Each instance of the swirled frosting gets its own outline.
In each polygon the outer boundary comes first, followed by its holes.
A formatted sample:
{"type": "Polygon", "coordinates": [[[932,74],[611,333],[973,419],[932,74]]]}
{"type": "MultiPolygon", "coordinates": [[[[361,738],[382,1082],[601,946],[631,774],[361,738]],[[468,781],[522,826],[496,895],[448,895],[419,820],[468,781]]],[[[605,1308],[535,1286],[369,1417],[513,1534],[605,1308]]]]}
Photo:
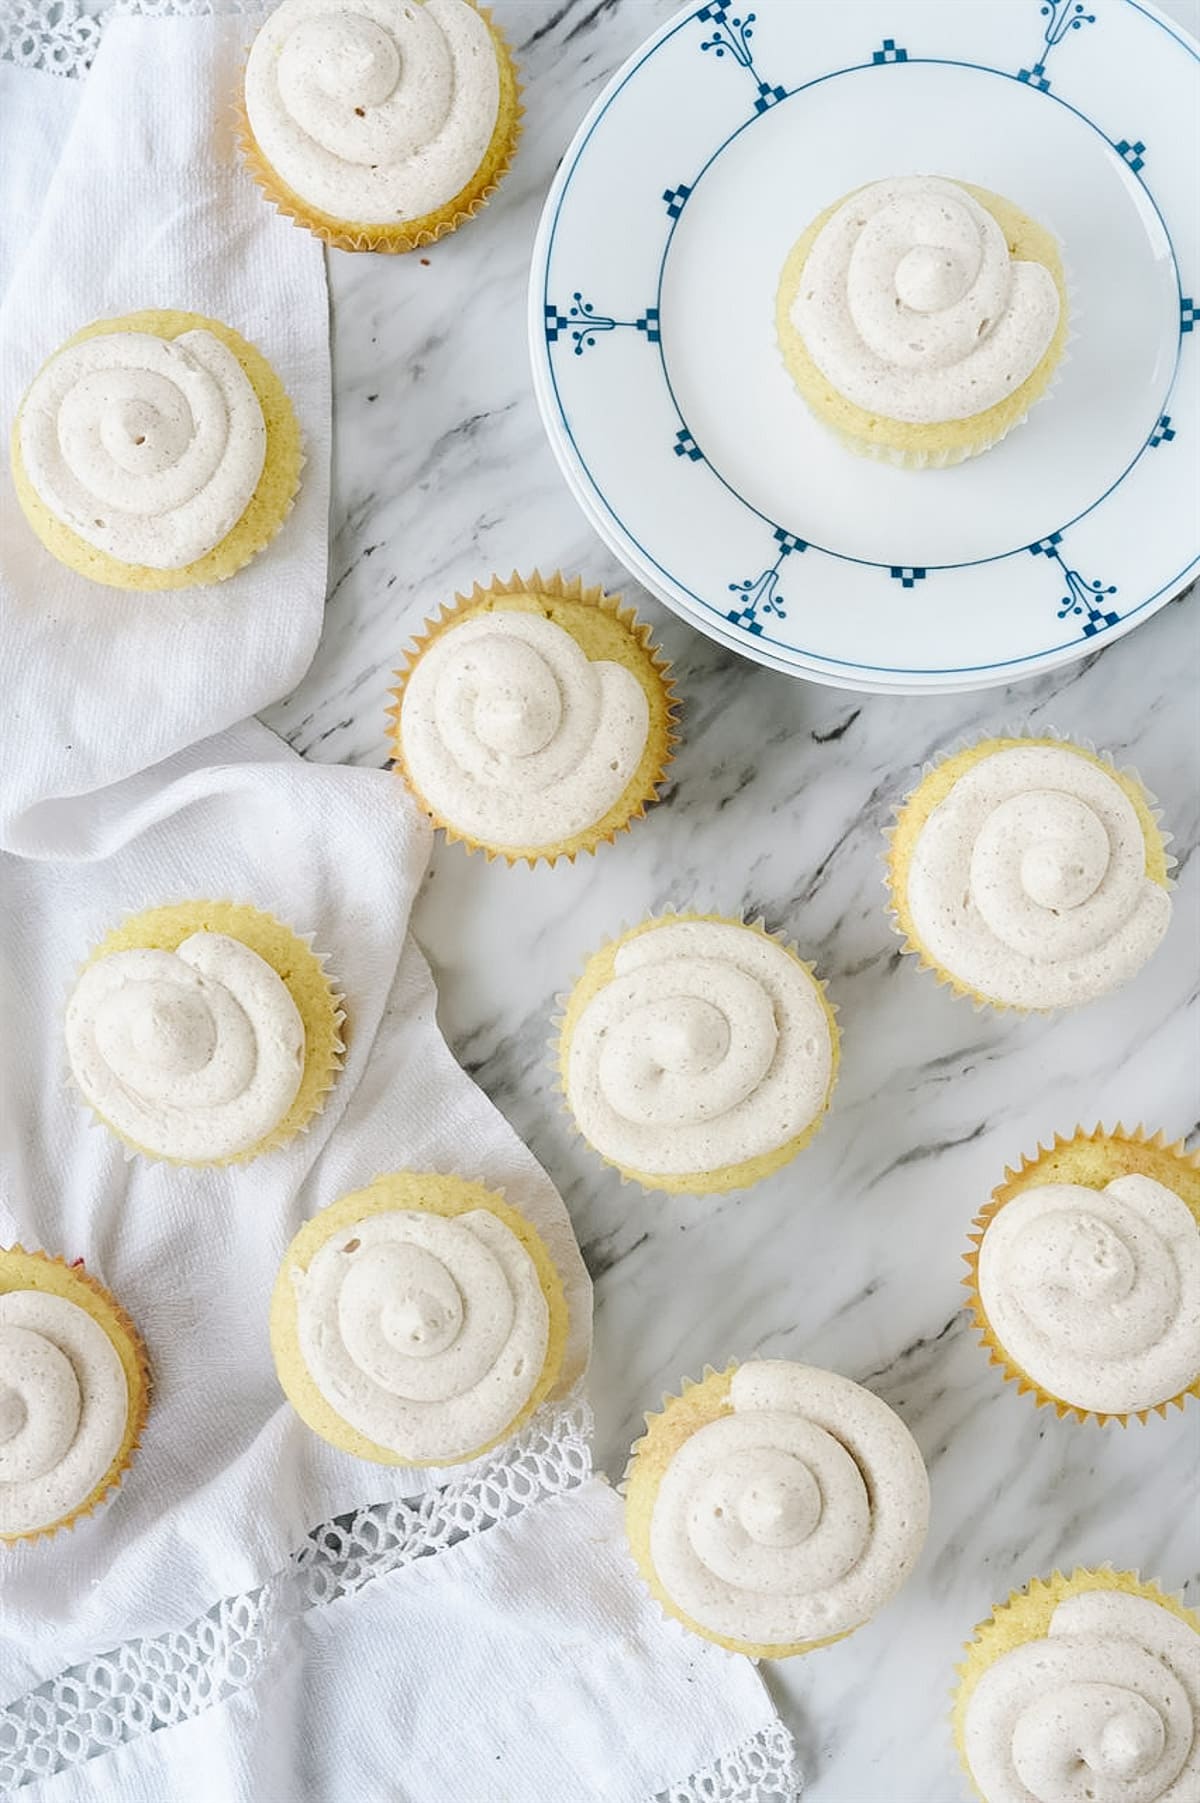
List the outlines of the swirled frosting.
{"type": "Polygon", "coordinates": [[[553,844],[598,823],[621,796],[637,771],[647,741],[650,711],[644,691],[631,672],[615,661],[591,661],[569,632],[540,614],[504,609],[466,619],[437,637],[412,668],[403,693],[399,725],[404,755],[412,780],[432,810],[457,830],[492,845],[530,848],[553,844]]]}
{"type": "Polygon", "coordinates": [[[305,1030],[294,1000],[277,972],[253,950],[230,936],[200,931],[183,940],[175,951],[135,949],[98,958],[84,969],[67,1006],[66,1033],[68,1054],[76,1082],[97,1113],[125,1138],[150,1153],[169,1159],[205,1162],[235,1156],[252,1148],[279,1124],[295,1100],[304,1070],[305,1030]]]}
{"type": "Polygon", "coordinates": [[[128,1420],[128,1385],[119,1356],[105,1332],[84,1309],[60,1296],[30,1289],[0,1293],[0,1535],[20,1535],[53,1525],[82,1505],[106,1474],[122,1444],[128,1420]]]}
{"type": "Polygon", "coordinates": [[[618,1165],[650,1175],[681,1176],[718,1171],[783,1146],[810,1126],[825,1104],[833,1072],[833,1037],[819,988],[802,964],[781,945],[753,929],[722,921],[668,921],[628,940],[616,950],[612,979],[585,1005],[570,1038],[566,1090],[579,1129],[595,1148],[618,1165]]]}
{"type": "Polygon", "coordinates": [[[1063,745],[1030,745],[995,751],[965,772],[921,828],[908,866],[907,895],[912,922],[930,958],[962,983],[995,1001],[1031,1010],[1064,1007],[1089,1001],[1123,984],[1146,962],[1167,929],[1172,905],[1165,889],[1146,875],[1146,844],[1137,810],[1112,772],[1063,745]]]}
{"type": "Polygon", "coordinates": [[[961,419],[999,403],[1023,383],[1047,351],[1059,321],[1060,297],[1054,278],[1042,264],[1011,259],[1004,233],[992,214],[957,183],[928,175],[875,182],[851,196],[827,220],[810,247],[791,317],[819,369],[842,395],[864,409],[902,422],[926,424],[961,419]]]}
{"type": "Polygon", "coordinates": [[[501,1436],[525,1407],[541,1376],[548,1348],[549,1312],[533,1260],[511,1229],[495,1215],[482,1208],[451,1218],[412,1209],[375,1214],[330,1238],[315,1254],[306,1270],[292,1269],[299,1338],[306,1366],[322,1395],[344,1420],[376,1444],[411,1462],[449,1462],[468,1456],[501,1436]]]}
{"type": "Polygon", "coordinates": [[[19,422],[21,457],[28,480],[45,506],[85,542],[126,563],[173,570],[194,562],[221,542],[241,518],[259,482],[266,452],[266,428],[259,399],[235,355],[212,333],[198,328],[168,340],[145,332],[119,331],[84,339],[63,349],[38,373],[22,405],[19,422]]]}
{"type": "Polygon", "coordinates": [[[441,208],[467,186],[487,152],[498,119],[500,91],[496,52],[485,20],[463,0],[286,0],[265,21],[253,44],[245,75],[245,107],[257,145],[286,184],[308,204],[340,221],[381,224],[413,220],[441,208]]]}
{"type": "Polygon", "coordinates": [[[704,1424],[677,1449],[659,1483],[650,1524],[650,1553],[659,1579],[672,1601],[699,1626],[714,1634],[752,1644],[779,1646],[826,1638],[860,1626],[901,1586],[919,1555],[928,1524],[929,1486],[921,1456],[908,1430],[888,1406],[848,1378],[779,1360],[744,1364],[734,1373],[730,1395],[733,1411],[704,1424]]]}
{"type": "Polygon", "coordinates": [[[978,1292],[995,1336],[1021,1370],[1049,1394],[1080,1409],[1106,1413],[1125,1413],[1153,1407],[1183,1393],[1200,1375],[1200,1231],[1190,1209],[1173,1191],[1146,1176],[1130,1173],[1099,1190],[1071,1184],[1046,1185],[1021,1192],[993,1215],[980,1244],[978,1292]]]}
{"type": "Polygon", "coordinates": [[[1004,1653],[984,1671],[968,1700],[964,1726],[965,1751],[973,1777],[987,1803],[1195,1803],[1200,1796],[1200,1636],[1186,1622],[1148,1598],[1114,1589],[1072,1594],[1055,1607],[1046,1638],[1029,1641],[1004,1653]]]}

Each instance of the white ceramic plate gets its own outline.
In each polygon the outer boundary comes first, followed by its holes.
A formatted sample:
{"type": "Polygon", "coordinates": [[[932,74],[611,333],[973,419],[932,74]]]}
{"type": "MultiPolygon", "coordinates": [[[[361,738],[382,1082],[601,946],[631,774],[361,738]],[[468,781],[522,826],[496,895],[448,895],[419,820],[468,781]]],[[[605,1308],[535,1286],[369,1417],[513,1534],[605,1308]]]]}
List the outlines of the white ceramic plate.
{"type": "Polygon", "coordinates": [[[571,488],[600,534],[639,579],[707,633],[768,665],[836,685],[893,692],[973,689],[1061,666],[1131,629],[1187,584],[1200,565],[1200,162],[1197,157],[1200,49],[1179,27],[1141,0],[756,0],[712,0],[678,14],[614,77],[577,134],[547,199],[530,274],[530,328],[535,390],[551,442],[571,488]],[[772,323],[777,278],[790,246],[820,209],[858,185],[886,175],[936,171],[1004,194],[1062,238],[1075,297],[1070,355],[1054,391],[999,448],[954,469],[908,473],[846,452],[810,415],[781,364],[772,323]]]}

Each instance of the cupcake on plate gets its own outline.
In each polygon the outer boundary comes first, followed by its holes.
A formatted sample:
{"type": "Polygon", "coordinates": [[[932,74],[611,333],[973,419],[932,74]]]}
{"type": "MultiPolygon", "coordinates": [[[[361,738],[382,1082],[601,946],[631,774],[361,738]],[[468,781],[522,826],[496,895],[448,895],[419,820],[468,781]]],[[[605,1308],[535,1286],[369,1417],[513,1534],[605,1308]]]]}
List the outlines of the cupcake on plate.
{"type": "Polygon", "coordinates": [[[777,334],[787,369],[814,414],[854,450],[913,469],[952,465],[989,449],[1020,423],[1051,385],[1068,337],[1068,298],[1062,262],[1054,236],[1006,199],[982,189],[931,175],[877,180],[835,203],[809,225],[786,259],[776,297],[777,334]]]}
{"type": "Polygon", "coordinates": [[[0,1542],[48,1536],[88,1514],[120,1483],[135,1450],[149,1410],[150,1374],[144,1347],[126,1312],[81,1266],[16,1246],[0,1250],[0,1542]]]}
{"type": "Polygon", "coordinates": [[[994,1362],[1040,1405],[1053,1404],[1059,1416],[1142,1421],[1200,1392],[1200,1157],[1165,1139],[1119,1128],[1079,1130],[1011,1170],[975,1223],[967,1282],[976,1324],[994,1362]]]}
{"type": "Polygon", "coordinates": [[[886,869],[896,927],[909,951],[956,993],[993,1007],[1041,1013],[1076,1006],[1103,996],[1131,979],[1156,949],[1171,919],[1168,858],[1152,797],[1133,772],[1119,771],[1106,759],[1065,739],[989,738],[930,767],[896,814],[886,869]]]}
{"type": "Polygon", "coordinates": [[[674,745],[674,691],[649,631],[616,597],[556,574],[545,579],[536,571],[528,578],[497,579],[444,609],[409,655],[390,713],[395,764],[436,826],[471,849],[529,864],[592,851],[642,816],[655,799],[674,745]]]}
{"type": "Polygon", "coordinates": [[[17,497],[38,538],[62,564],[95,582],[128,590],[156,591],[214,584],[236,573],[275,537],[291,509],[303,464],[300,429],[283,385],[263,355],[227,325],[192,312],[150,310],[93,323],[66,342],[37,373],[18,410],[12,433],[12,464],[17,497]]]}
{"type": "Polygon", "coordinates": [[[258,908],[225,902],[195,901],[150,909],[123,922],[93,951],[75,983],[66,1011],[66,1046],[73,1079],[97,1118],[136,1153],[182,1165],[210,1166],[244,1162],[285,1144],[319,1113],[341,1063],[342,1004],[310,942],[258,908]]]}
{"type": "Polygon", "coordinates": [[[313,1431],[341,1450],[386,1465],[441,1466],[469,1461],[506,1439],[529,1418],[552,1389],[562,1363],[568,1320],[561,1279],[538,1233],[520,1213],[482,1185],[451,1176],[402,1172],[380,1178],[366,1189],[341,1197],[302,1227],[285,1254],[271,1302],[271,1341],[280,1382],[295,1410],[313,1431]]]}
{"type": "Polygon", "coordinates": [[[823,984],[791,947],[761,926],[713,915],[683,913],[651,918],[592,955],[564,1006],[557,1045],[559,1078],[578,1132],[626,1179],[665,1193],[718,1193],[747,1187],[782,1167],[812,1140],[830,1103],[839,1060],[839,1031],[823,984]]]}
{"type": "Polygon", "coordinates": [[[254,40],[245,71],[240,126],[243,153],[254,179],[280,211],[341,250],[400,252],[431,244],[473,216],[488,200],[511,163],[520,131],[519,91],[513,57],[489,13],[466,0],[286,0],[268,16],[254,40]]]}
{"type": "Polygon", "coordinates": [[[1105,1568],[1034,1580],[1000,1606],[977,1628],[960,1671],[953,1712],[954,1737],[966,1772],[983,1803],[1184,1803],[1200,1793],[1200,1617],[1155,1585],[1131,1573],[1105,1568]]]}
{"type": "Polygon", "coordinates": [[[869,1620],[902,1587],[920,1552],[929,1522],[929,1484],[920,1452],[906,1427],[886,1404],[848,1378],[800,1364],[769,1359],[731,1367],[664,1399],[662,1414],[646,1416],[647,1434],[634,1447],[625,1485],[627,1531],[636,1564],[664,1612],[707,1640],[752,1657],[779,1658],[803,1653],[841,1638],[869,1620]]]}

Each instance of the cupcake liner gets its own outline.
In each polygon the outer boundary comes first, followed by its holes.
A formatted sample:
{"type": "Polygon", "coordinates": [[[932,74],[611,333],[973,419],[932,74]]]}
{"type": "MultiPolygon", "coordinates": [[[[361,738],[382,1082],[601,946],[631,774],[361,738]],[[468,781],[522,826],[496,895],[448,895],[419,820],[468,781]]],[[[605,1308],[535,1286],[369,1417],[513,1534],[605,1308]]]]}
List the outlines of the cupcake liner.
{"type": "Polygon", "coordinates": [[[523,863],[533,867],[543,860],[551,867],[561,858],[572,864],[580,853],[594,853],[601,844],[613,843],[617,833],[629,830],[657,800],[677,743],[678,702],[668,662],[653,642],[652,630],[619,597],[557,571],[545,578],[536,568],[527,579],[514,570],[507,580],[493,574],[485,586],[475,584],[469,596],[456,592],[453,604],[442,606],[436,619],[425,621],[425,632],[417,637],[398,676],[388,717],[394,764],[422,809],[450,843],[461,843],[469,853],[482,852],[489,862],[500,857],[511,866],[523,863]],[[623,793],[601,819],[581,831],[546,847],[515,848],[491,845],[455,827],[422,794],[405,760],[401,729],[404,692],[413,669],[436,639],[492,602],[527,594],[595,610],[624,630],[642,677],[651,713],[647,742],[637,769],[623,793]]]}
{"type": "Polygon", "coordinates": [[[283,1146],[299,1133],[307,1132],[321,1112],[343,1063],[344,998],[325,970],[329,954],[315,951],[312,934],[299,934],[267,910],[233,901],[187,901],[148,908],[126,918],[89,953],[68,984],[67,1001],[84,969],[101,958],[120,951],[145,948],[173,950],[192,933],[202,930],[226,934],[258,953],[283,980],[299,1011],[305,1028],[305,1067],[298,1093],[284,1116],[268,1135],[243,1152],[219,1158],[182,1159],[148,1149],[130,1139],[104,1117],[81,1092],[67,1061],[64,1079],[75,1098],[88,1110],[91,1123],[115,1137],[124,1146],[127,1163],[136,1157],[181,1168],[213,1168],[245,1164],[283,1146]]]}
{"type": "Polygon", "coordinates": [[[707,1364],[699,1381],[684,1377],[678,1395],[663,1392],[661,1411],[644,1413],[646,1432],[633,1443],[620,1489],[625,1501],[626,1534],[631,1554],[643,1586],[666,1617],[703,1639],[753,1659],[781,1659],[804,1654],[846,1639],[853,1629],[819,1640],[776,1645],[741,1641],[713,1633],[698,1624],[675,1604],[659,1579],[650,1550],[650,1528],[659,1482],[675,1452],[701,1427],[731,1412],[728,1393],[738,1365],[736,1360],[720,1371],[707,1364]]]}
{"type": "Polygon", "coordinates": [[[749,921],[741,917],[684,909],[652,916],[632,928],[623,926],[614,937],[608,937],[586,960],[570,992],[555,997],[554,1032],[547,1043],[554,1056],[555,1077],[564,1110],[579,1140],[620,1176],[622,1183],[635,1185],[649,1193],[703,1197],[747,1188],[789,1164],[816,1136],[828,1112],[839,1074],[841,1034],[837,1021],[838,1006],[829,996],[827,983],[816,974],[815,964],[803,959],[792,941],[768,930],[761,916],[749,921]],[[756,933],[784,949],[802,966],[817,990],[829,1027],[832,1051],[830,1078],[823,1106],[813,1121],[798,1135],[779,1147],[733,1166],[678,1177],[637,1171],[614,1161],[590,1143],[579,1127],[569,1102],[568,1075],[571,1033],[595,990],[576,1004],[576,998],[596,962],[611,954],[602,981],[612,976],[612,958],[623,943],[665,925],[689,921],[737,926],[756,933]]]}
{"type": "Polygon", "coordinates": [[[436,1468],[468,1463],[508,1440],[535,1413],[552,1391],[561,1368],[568,1335],[568,1310],[561,1278],[542,1237],[528,1219],[509,1203],[502,1191],[454,1174],[402,1172],[381,1175],[364,1189],[341,1196],[305,1223],[291,1241],[279,1268],[270,1303],[270,1340],[278,1378],[289,1402],[311,1430],[327,1442],[362,1459],[390,1466],[436,1468]],[[525,1404],[503,1431],[482,1445],[453,1459],[421,1460],[406,1458],[373,1441],[343,1418],[321,1392],[305,1364],[299,1338],[295,1293],[290,1272],[298,1264],[306,1271],[314,1256],[334,1234],[373,1215],[409,1209],[451,1218],[481,1208],[493,1214],[509,1228],[534,1263],[549,1312],[548,1342],[542,1371],[525,1404]]]}
{"type": "Polygon", "coordinates": [[[128,1410],[124,1438],[105,1474],[80,1505],[58,1520],[42,1527],[13,1534],[0,1534],[0,1545],[50,1538],[93,1513],[110,1492],[119,1487],[138,1447],[148,1414],[152,1385],[152,1377],[146,1348],[130,1316],[103,1285],[86,1271],[81,1259],[69,1264],[65,1259],[18,1245],[0,1249],[0,1294],[18,1290],[34,1290],[60,1297],[81,1307],[103,1329],[119,1357],[128,1386],[128,1410]]]}
{"type": "Polygon", "coordinates": [[[493,135],[483,159],[470,181],[449,202],[416,220],[390,224],[343,221],[310,206],[285,183],[261,151],[250,124],[245,105],[243,79],[233,111],[233,130],[244,164],[255,183],[278,212],[331,247],[350,252],[401,253],[430,246],[474,217],[490,200],[512,164],[522,132],[523,107],[516,65],[507,41],[490,10],[469,0],[487,26],[495,48],[500,81],[499,109],[493,135]]]}
{"type": "MultiPolygon", "coordinates": [[[[1061,238],[1047,227],[1031,219],[1005,198],[964,182],[958,184],[989,210],[1010,241],[1017,231],[1047,241],[1042,250],[1053,248],[1058,260],[1057,282],[1065,316],[1042,359],[1017,390],[971,419],[982,422],[968,442],[925,450],[878,442],[835,424],[798,378],[783,344],[784,328],[797,341],[793,351],[803,355],[805,370],[812,361],[790,317],[791,294],[787,308],[782,304],[782,292],[798,247],[809,240],[799,267],[794,272],[796,289],[813,241],[826,220],[850,197],[845,195],[813,221],[793,247],[780,280],[780,295],[776,304],[777,336],[784,367],[812,415],[848,450],[867,459],[910,471],[955,467],[995,447],[1027,420],[1031,411],[1051,397],[1070,358],[1070,347],[1078,337],[1079,291],[1068,267],[1061,238]],[[1012,414],[1008,407],[1033,385],[1023,408],[1012,414]]],[[[916,428],[899,421],[887,421],[899,431],[923,430],[933,437],[939,429],[956,433],[967,423],[959,419],[916,428]]],[[[863,408],[854,408],[867,419],[873,417],[863,408]]],[[[826,380],[813,363],[812,368],[819,380],[826,380]]]]}
{"type": "Polygon", "coordinates": [[[1078,1124],[1068,1136],[1056,1134],[1050,1147],[1039,1144],[1033,1157],[1023,1156],[1019,1168],[1006,1167],[1004,1180],[975,1219],[969,1238],[971,1250],[963,1255],[969,1274],[961,1280],[968,1290],[971,1316],[990,1363],[1000,1368],[1006,1381],[1015,1383],[1019,1394],[1031,1394],[1036,1407],[1052,1407],[1059,1419],[1069,1416],[1082,1423],[1092,1418],[1100,1427],[1112,1421],[1126,1427],[1132,1417],[1145,1424],[1153,1413],[1165,1419],[1173,1406],[1182,1409],[1190,1396],[1200,1396],[1200,1375],[1182,1392],[1152,1407],[1128,1413],[1108,1413],[1079,1407],[1050,1394],[1017,1364],[995,1336],[978,1290],[979,1251],[988,1226],[1004,1206],[1033,1185],[1034,1172],[1038,1183],[1082,1182],[1093,1188],[1090,1178],[1098,1177],[1097,1189],[1122,1174],[1141,1172],[1180,1192],[1200,1224],[1200,1153],[1188,1153],[1182,1140],[1169,1141],[1161,1131],[1149,1135],[1141,1125],[1127,1131],[1119,1122],[1111,1131],[1099,1125],[1089,1131],[1078,1124]],[[1086,1168],[1079,1172],[1081,1158],[1086,1168]]]}
{"type": "Polygon", "coordinates": [[[1030,1008],[988,996],[968,985],[938,964],[925,950],[908,910],[904,846],[898,842],[909,809],[929,779],[959,760],[970,760],[946,783],[943,792],[927,798],[913,837],[951,790],[955,780],[978,760],[970,754],[1030,745],[1050,746],[1070,750],[1100,766],[1119,783],[1138,814],[1146,844],[1147,875],[1166,889],[1174,886],[1170,873],[1176,862],[1168,848],[1174,836],[1161,827],[1162,812],[1155,796],[1133,767],[1119,768],[1109,754],[1098,750],[1090,741],[1071,737],[1051,726],[1034,733],[1016,728],[958,738],[935,758],[923,762],[919,776],[901,802],[893,805],[894,824],[883,832],[887,845],[882,855],[890,925],[902,942],[900,952],[916,956],[919,968],[930,973],[956,996],[970,1001],[977,1012],[992,1010],[998,1013],[1050,1018],[1066,1011],[1064,1007],[1030,1008]]]}
{"type": "Polygon", "coordinates": [[[262,474],[246,509],[229,533],[202,557],[178,569],[160,569],[123,562],[82,539],[46,505],[28,478],[20,448],[20,407],[9,438],[15,491],[27,521],[46,549],[60,562],[99,584],[128,591],[159,592],[214,585],[238,573],[278,536],[294,507],[305,462],[301,430],[285,388],[270,363],[257,348],[229,326],[201,314],[171,309],[146,309],[127,315],[93,322],[60,345],[52,356],[81,341],[117,332],[142,332],[170,340],[190,330],[205,329],[235,354],[259,401],[268,433],[262,474]]]}
{"type": "Polygon", "coordinates": [[[1047,1636],[1051,1619],[1058,1605],[1072,1595],[1094,1590],[1117,1590],[1146,1599],[1168,1610],[1200,1634],[1200,1617],[1156,1582],[1142,1579],[1138,1573],[1105,1566],[1098,1568],[1077,1567],[1068,1576],[1056,1569],[1048,1579],[1035,1578],[996,1607],[984,1621],[978,1624],[956,1671],[956,1681],[952,1701],[952,1731],[959,1758],[974,1795],[989,1803],[977,1786],[966,1755],[965,1728],[967,1709],[974,1689],[989,1666],[1012,1648],[1047,1636]]]}

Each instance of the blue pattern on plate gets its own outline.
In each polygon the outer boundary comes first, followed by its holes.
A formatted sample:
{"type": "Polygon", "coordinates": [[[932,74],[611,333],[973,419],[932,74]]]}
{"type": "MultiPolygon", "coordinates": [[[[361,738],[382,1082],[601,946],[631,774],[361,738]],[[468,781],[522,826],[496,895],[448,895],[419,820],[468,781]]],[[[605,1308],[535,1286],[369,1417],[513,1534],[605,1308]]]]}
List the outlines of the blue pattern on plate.
{"type": "Polygon", "coordinates": [[[1096,23],[1096,15],[1086,11],[1082,0],[1048,0],[1040,9],[1047,22],[1043,30],[1043,47],[1038,58],[1029,69],[1021,68],[1017,79],[1044,92],[1049,90],[1050,82],[1045,73],[1045,66],[1050,54],[1071,30],[1078,31],[1085,24],[1096,23]]]}
{"type": "Polygon", "coordinates": [[[774,535],[779,548],[774,563],[756,577],[727,584],[730,593],[741,597],[741,606],[727,611],[726,618],[755,636],[761,636],[763,629],[758,610],[784,621],[787,616],[785,600],[778,588],[780,569],[785,558],[795,553],[804,553],[808,548],[807,542],[777,526],[774,535]]]}
{"type": "Polygon", "coordinates": [[[1066,583],[1068,592],[1060,601],[1057,617],[1063,619],[1073,616],[1083,618],[1082,635],[1087,639],[1119,622],[1121,616],[1118,612],[1105,610],[1096,604],[1118,592],[1116,585],[1103,586],[1099,580],[1087,581],[1075,570],[1068,567],[1060,552],[1062,533],[1056,532],[1028,547],[1032,555],[1043,555],[1055,563],[1066,583]]]}

